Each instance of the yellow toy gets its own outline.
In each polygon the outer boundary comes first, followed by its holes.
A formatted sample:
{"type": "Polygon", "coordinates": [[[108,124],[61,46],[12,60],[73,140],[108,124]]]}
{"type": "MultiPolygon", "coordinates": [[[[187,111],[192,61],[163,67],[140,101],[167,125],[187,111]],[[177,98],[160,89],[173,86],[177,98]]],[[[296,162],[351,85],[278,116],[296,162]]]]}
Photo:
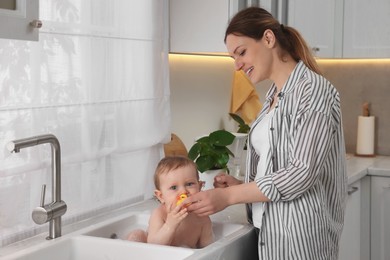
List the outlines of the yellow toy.
{"type": "MultiPolygon", "coordinates": [[[[176,205],[180,205],[183,201],[184,200],[188,197],[187,196],[185,193],[182,194],[177,197],[177,200],[176,205]]],[[[188,204],[189,205],[185,205],[185,207],[190,205],[188,204]]]]}

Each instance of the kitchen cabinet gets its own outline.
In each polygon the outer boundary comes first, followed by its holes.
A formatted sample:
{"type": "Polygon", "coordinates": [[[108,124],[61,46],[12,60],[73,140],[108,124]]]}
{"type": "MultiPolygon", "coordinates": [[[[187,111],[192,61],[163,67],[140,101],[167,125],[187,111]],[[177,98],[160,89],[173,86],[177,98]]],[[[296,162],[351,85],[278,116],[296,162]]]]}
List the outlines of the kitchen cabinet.
{"type": "Polygon", "coordinates": [[[260,0],[256,1],[234,0],[170,0],[170,52],[175,53],[191,53],[226,54],[226,48],[223,40],[225,30],[231,17],[240,10],[250,5],[259,5],[269,11],[280,21],[295,28],[301,33],[316,56],[322,58],[381,58],[390,57],[390,17],[389,13],[390,7],[390,0],[379,0],[368,2],[364,0],[296,0],[292,1],[280,0],[260,0]]]}
{"type": "Polygon", "coordinates": [[[321,57],[332,57],[341,56],[342,38],[342,22],[343,16],[342,9],[343,11],[342,1],[338,0],[329,0],[325,1],[321,0],[313,0],[309,1],[305,0],[297,0],[288,2],[287,23],[299,31],[312,49],[316,56],[321,57]]]}
{"type": "Polygon", "coordinates": [[[39,20],[39,0],[7,0],[8,5],[0,6],[0,22],[3,26],[0,26],[0,38],[23,40],[38,41],[39,37],[38,29],[40,28],[41,24],[39,20]]]}
{"type": "Polygon", "coordinates": [[[326,58],[381,58],[390,57],[390,28],[388,25],[390,22],[389,9],[390,11],[390,2],[387,0],[367,1],[363,0],[313,0],[309,1],[305,0],[288,1],[287,11],[288,17],[288,25],[292,26],[300,32],[314,52],[317,57],[326,58]]]}
{"type": "Polygon", "coordinates": [[[371,179],[371,259],[376,260],[390,260],[390,177],[386,177],[372,176],[371,179]]]}
{"type": "MultiPolygon", "coordinates": [[[[224,41],[225,30],[231,17],[240,10],[244,8],[248,5],[247,1],[239,0],[215,0],[211,1],[207,0],[170,0],[170,53],[176,53],[219,54],[219,55],[227,53],[224,41]]],[[[257,5],[255,1],[250,5],[257,5]]]]}
{"type": "Polygon", "coordinates": [[[361,184],[360,180],[348,186],[348,191],[347,202],[344,220],[344,225],[341,237],[340,244],[339,259],[346,260],[356,260],[360,259],[360,230],[361,194],[361,184]]]}
{"type": "Polygon", "coordinates": [[[343,57],[350,57],[365,58],[369,57],[374,58],[379,58],[390,57],[390,1],[386,0],[366,1],[368,0],[344,0],[344,30],[343,57]]]}
{"type": "Polygon", "coordinates": [[[348,191],[344,221],[344,225],[340,241],[339,260],[369,260],[370,258],[369,251],[370,253],[370,236],[368,236],[370,228],[370,197],[371,181],[370,177],[364,177],[348,186],[348,191]]]}

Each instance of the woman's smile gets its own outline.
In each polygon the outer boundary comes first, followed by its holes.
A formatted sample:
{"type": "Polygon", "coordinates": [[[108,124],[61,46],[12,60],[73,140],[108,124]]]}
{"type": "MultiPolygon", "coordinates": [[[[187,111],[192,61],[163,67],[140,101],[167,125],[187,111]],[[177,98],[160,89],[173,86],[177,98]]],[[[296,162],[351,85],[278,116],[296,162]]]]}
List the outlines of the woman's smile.
{"type": "Polygon", "coordinates": [[[245,71],[246,74],[249,78],[252,71],[254,68],[253,66],[251,67],[245,71]]]}

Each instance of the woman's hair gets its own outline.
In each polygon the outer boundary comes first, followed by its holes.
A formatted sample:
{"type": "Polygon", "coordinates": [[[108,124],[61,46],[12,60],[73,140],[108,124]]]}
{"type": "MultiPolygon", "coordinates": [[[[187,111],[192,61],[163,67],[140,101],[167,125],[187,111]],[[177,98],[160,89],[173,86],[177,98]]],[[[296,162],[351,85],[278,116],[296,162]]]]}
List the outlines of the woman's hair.
{"type": "Polygon", "coordinates": [[[196,175],[197,179],[199,179],[199,176],[196,164],[190,159],[188,157],[180,156],[169,156],[160,160],[155,171],[154,178],[154,182],[156,189],[160,189],[160,182],[159,177],[163,174],[165,174],[173,170],[184,167],[189,166],[193,168],[194,172],[196,175]]]}
{"type": "Polygon", "coordinates": [[[296,61],[302,60],[308,68],[320,74],[319,68],[313,56],[311,51],[300,33],[295,29],[291,27],[282,25],[267,11],[265,9],[257,7],[249,7],[237,13],[230,22],[226,30],[224,40],[226,44],[226,37],[231,34],[239,36],[244,36],[252,38],[257,41],[263,38],[265,30],[269,29],[272,30],[282,50],[290,54],[292,58],[296,61]]]}

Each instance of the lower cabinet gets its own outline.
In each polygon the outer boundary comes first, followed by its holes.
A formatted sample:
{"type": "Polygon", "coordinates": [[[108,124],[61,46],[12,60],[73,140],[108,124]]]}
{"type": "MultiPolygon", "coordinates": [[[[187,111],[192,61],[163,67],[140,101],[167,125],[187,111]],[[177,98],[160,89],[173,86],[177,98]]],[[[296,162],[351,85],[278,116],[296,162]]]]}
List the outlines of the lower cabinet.
{"type": "Polygon", "coordinates": [[[371,260],[390,260],[390,177],[386,177],[372,176],[371,179],[371,260]]]}
{"type": "Polygon", "coordinates": [[[346,209],[344,222],[344,226],[340,241],[339,260],[370,260],[370,199],[371,177],[367,176],[353,183],[348,186],[348,193],[346,209]]]}
{"type": "Polygon", "coordinates": [[[340,243],[339,260],[360,260],[360,230],[361,192],[361,182],[360,180],[348,186],[348,193],[346,209],[344,221],[344,226],[340,243]]]}

